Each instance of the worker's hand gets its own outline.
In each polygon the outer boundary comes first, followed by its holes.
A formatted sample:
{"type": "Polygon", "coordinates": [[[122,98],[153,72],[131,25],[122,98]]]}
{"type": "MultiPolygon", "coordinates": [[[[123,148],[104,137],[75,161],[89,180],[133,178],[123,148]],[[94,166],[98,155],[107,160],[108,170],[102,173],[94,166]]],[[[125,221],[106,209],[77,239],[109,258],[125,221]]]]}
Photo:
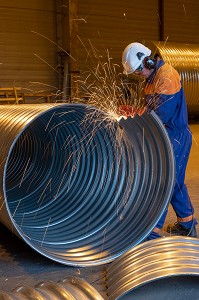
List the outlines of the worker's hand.
{"type": "Polygon", "coordinates": [[[142,107],[138,108],[137,114],[140,116],[141,116],[145,113],[146,109],[146,107],[142,107]]]}
{"type": "Polygon", "coordinates": [[[140,117],[145,111],[145,107],[140,107],[142,108],[132,106],[130,105],[122,105],[120,106],[119,107],[119,114],[126,117],[134,117],[137,113],[140,117]]]}

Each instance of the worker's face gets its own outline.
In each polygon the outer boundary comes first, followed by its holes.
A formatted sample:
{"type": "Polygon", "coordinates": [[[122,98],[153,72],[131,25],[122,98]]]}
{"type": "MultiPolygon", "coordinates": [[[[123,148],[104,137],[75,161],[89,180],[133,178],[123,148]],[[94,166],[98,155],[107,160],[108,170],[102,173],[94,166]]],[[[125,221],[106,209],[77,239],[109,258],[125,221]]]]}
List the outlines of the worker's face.
{"type": "Polygon", "coordinates": [[[142,70],[138,71],[136,70],[134,73],[134,74],[146,79],[150,77],[150,76],[153,71],[154,70],[149,70],[149,69],[143,66],[142,70]]]}

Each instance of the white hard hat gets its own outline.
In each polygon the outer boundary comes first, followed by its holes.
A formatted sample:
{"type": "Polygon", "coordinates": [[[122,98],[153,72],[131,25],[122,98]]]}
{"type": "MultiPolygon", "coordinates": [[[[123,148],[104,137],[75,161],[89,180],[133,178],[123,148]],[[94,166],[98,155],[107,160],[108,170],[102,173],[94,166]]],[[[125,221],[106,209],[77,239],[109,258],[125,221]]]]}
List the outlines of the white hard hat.
{"type": "Polygon", "coordinates": [[[122,56],[122,62],[124,69],[124,74],[128,75],[134,72],[142,65],[144,58],[151,55],[151,50],[142,44],[140,43],[135,42],[130,44],[124,49],[122,56]]]}

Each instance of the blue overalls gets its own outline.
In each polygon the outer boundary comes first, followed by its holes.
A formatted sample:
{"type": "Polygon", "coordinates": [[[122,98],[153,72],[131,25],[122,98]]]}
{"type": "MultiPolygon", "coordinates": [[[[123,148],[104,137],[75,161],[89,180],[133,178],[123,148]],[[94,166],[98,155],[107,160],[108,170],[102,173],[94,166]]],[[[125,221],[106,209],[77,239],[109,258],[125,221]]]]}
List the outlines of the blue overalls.
{"type": "MultiPolygon", "coordinates": [[[[176,166],[176,181],[172,198],[170,202],[177,216],[177,221],[187,228],[191,227],[192,223],[197,224],[197,222],[193,217],[194,210],[190,200],[186,186],[184,182],[185,178],[185,173],[188,160],[192,143],[192,134],[188,125],[188,121],[186,101],[179,74],[173,67],[161,60],[157,64],[155,69],[146,82],[145,91],[147,107],[154,110],[164,124],[170,138],[173,147],[176,166]]],[[[167,211],[165,211],[158,222],[155,228],[162,229],[166,217],[167,211]]]]}

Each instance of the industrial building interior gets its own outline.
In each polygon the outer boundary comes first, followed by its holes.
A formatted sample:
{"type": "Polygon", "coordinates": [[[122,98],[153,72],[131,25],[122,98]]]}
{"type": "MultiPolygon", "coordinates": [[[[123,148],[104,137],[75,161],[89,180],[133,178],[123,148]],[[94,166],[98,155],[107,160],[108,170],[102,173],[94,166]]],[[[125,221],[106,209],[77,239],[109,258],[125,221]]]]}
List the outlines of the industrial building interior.
{"type": "MultiPolygon", "coordinates": [[[[118,143],[114,146],[105,143],[106,138],[114,139],[123,124],[112,119],[118,104],[139,105],[144,82],[135,76],[126,77],[123,73],[121,58],[122,52],[128,44],[135,41],[143,43],[177,69],[181,77],[187,103],[190,130],[192,134],[192,146],[186,173],[186,183],[191,201],[195,211],[194,216],[199,222],[199,99],[199,45],[198,18],[199,2],[195,0],[172,0],[133,1],[75,0],[6,1],[0,0],[1,47],[0,74],[0,105],[1,147],[0,172],[1,179],[0,204],[0,299],[38,299],[117,300],[188,299],[199,300],[199,264],[199,245],[198,238],[176,237],[172,238],[166,229],[169,224],[176,222],[176,215],[170,205],[162,233],[163,238],[154,241],[144,242],[145,238],[156,223],[172,190],[173,159],[169,151],[169,143],[163,129],[154,116],[145,114],[122,122],[131,127],[131,138],[138,136],[134,143],[136,150],[145,142],[149,164],[157,159],[157,164],[164,165],[163,170],[155,165],[150,167],[151,176],[138,171],[147,169],[147,163],[141,161],[142,153],[137,150],[138,169],[129,168],[132,150],[127,141],[120,139],[122,151],[118,156],[118,143]],[[68,167],[77,172],[76,185],[71,197],[77,201],[77,211],[84,211],[84,206],[81,202],[85,190],[85,200],[91,199],[92,203],[85,210],[85,217],[75,221],[75,245],[67,252],[63,245],[63,238],[71,233],[66,227],[54,232],[53,243],[44,241],[51,218],[43,218],[47,221],[42,232],[38,232],[42,224],[32,217],[34,231],[27,237],[25,229],[32,226],[16,212],[21,203],[20,197],[27,193],[27,197],[32,203],[25,204],[35,212],[33,193],[30,186],[24,187],[23,182],[29,161],[38,162],[31,183],[46,206],[46,195],[50,195],[54,184],[60,192],[65,179],[61,174],[62,155],[60,149],[60,144],[62,149],[75,149],[68,167]],[[161,182],[166,191],[163,200],[158,198],[161,188],[157,187],[157,196],[152,205],[157,206],[157,210],[151,214],[143,209],[146,199],[140,195],[136,201],[140,206],[142,221],[147,226],[139,231],[140,226],[130,206],[128,211],[125,197],[117,196],[115,191],[121,184],[124,193],[122,182],[128,179],[127,188],[133,171],[139,179],[137,185],[144,192],[142,185],[146,177],[152,183],[154,174],[158,169],[161,182]],[[81,121],[88,106],[96,107],[98,116],[103,117],[103,128],[92,109],[85,121],[81,121]],[[96,226],[96,239],[89,239],[89,227],[96,226]],[[99,206],[99,198],[97,194],[100,189],[108,190],[99,206]],[[67,140],[67,132],[76,132],[74,143],[67,140]],[[83,243],[82,228],[85,224],[88,245],[83,243]],[[81,126],[85,132],[90,131],[87,138],[79,138],[81,126]],[[116,158],[113,167],[109,167],[109,155],[116,158]],[[120,198],[126,215],[119,215],[120,198]],[[145,140],[136,133],[144,128],[145,132],[145,140]],[[89,247],[97,251],[100,258],[89,252],[89,247]],[[93,124],[99,126],[99,136],[92,128],[93,124]],[[58,152],[57,157],[49,158],[55,148],[58,152]],[[47,183],[43,190],[38,189],[42,181],[47,183]],[[97,183],[100,176],[104,179],[104,186],[97,183]],[[111,201],[116,201],[113,218],[111,201]],[[120,218],[120,223],[126,218],[123,227],[118,224],[116,219],[120,218]],[[59,129],[61,133],[57,143],[53,143],[52,138],[57,140],[59,129]],[[117,85],[121,84],[124,89],[121,99],[121,90],[117,85]],[[107,118],[107,113],[111,121],[111,131],[107,118]],[[81,190],[84,181],[89,185],[81,190]],[[104,228],[103,219],[110,225],[104,228]],[[49,177],[49,172],[53,173],[54,181],[49,177]],[[105,186],[111,172],[109,186],[105,186]],[[98,141],[102,150],[96,150],[98,141]],[[143,256],[135,262],[137,254],[143,256]],[[151,126],[155,132],[146,131],[151,126]],[[58,254],[57,239],[61,250],[58,254]],[[87,250],[91,259],[86,260],[87,250]],[[55,122],[49,130],[52,118],[55,122]],[[166,154],[162,156],[154,152],[164,153],[164,149],[166,154]],[[96,161],[101,163],[100,167],[96,167],[96,161]],[[77,154],[80,149],[83,159],[77,154]],[[41,175],[36,172],[43,168],[41,175]],[[94,140],[92,145],[90,134],[94,140]],[[58,128],[63,124],[63,130],[58,128]],[[43,164],[43,154],[46,158],[43,164]],[[79,160],[82,164],[79,170],[79,160]],[[13,183],[9,184],[9,177],[13,183]]],[[[73,203],[67,205],[64,192],[61,200],[65,205],[55,205],[51,217],[62,218],[67,208],[73,217],[73,203]]],[[[72,245],[73,241],[71,235],[67,243],[72,245]]]]}

